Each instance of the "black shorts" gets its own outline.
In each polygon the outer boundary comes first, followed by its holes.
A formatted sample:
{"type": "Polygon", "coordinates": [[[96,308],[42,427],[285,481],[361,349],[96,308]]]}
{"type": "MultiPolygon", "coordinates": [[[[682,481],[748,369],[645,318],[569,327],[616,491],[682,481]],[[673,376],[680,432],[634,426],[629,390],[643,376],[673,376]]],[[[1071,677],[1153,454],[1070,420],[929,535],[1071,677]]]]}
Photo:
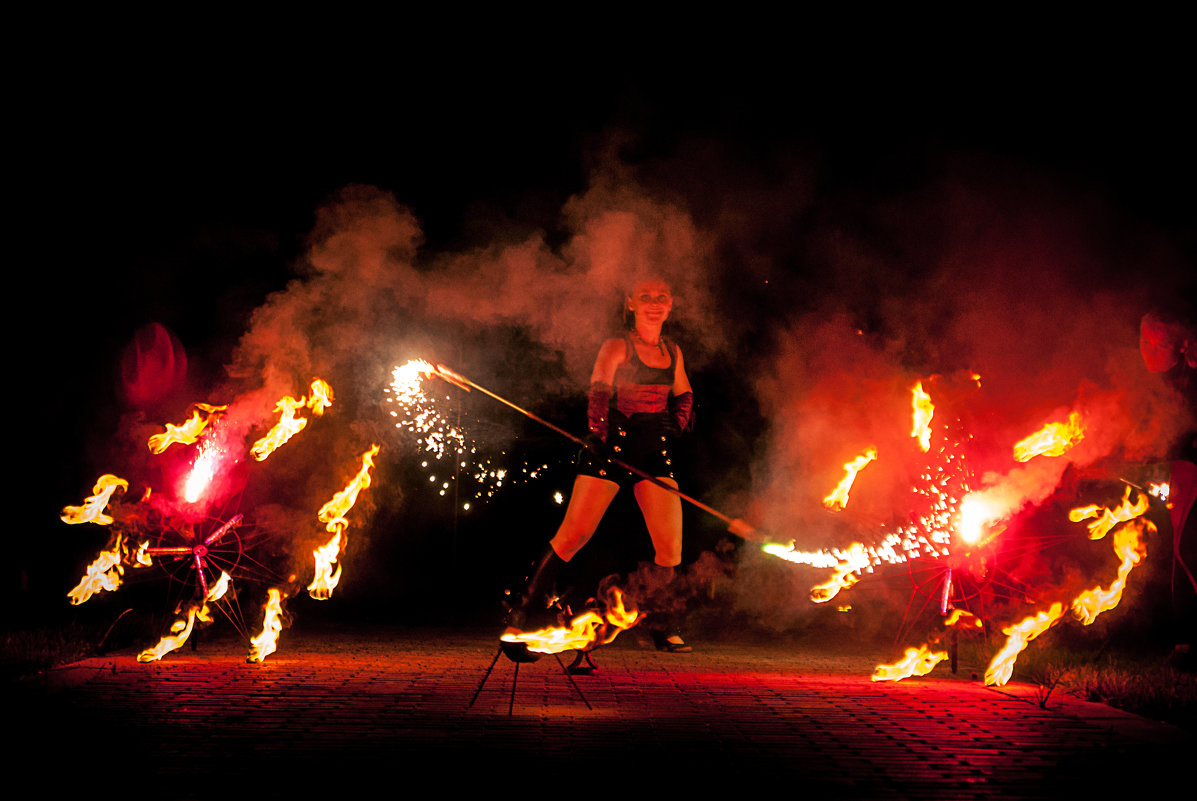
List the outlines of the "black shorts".
{"type": "Polygon", "coordinates": [[[666,414],[637,414],[629,418],[614,412],[611,416],[607,440],[601,455],[588,448],[581,449],[577,461],[578,473],[615,482],[622,487],[632,486],[645,479],[611,462],[612,457],[656,478],[675,478],[674,471],[672,436],[670,430],[670,417],[666,414]]]}

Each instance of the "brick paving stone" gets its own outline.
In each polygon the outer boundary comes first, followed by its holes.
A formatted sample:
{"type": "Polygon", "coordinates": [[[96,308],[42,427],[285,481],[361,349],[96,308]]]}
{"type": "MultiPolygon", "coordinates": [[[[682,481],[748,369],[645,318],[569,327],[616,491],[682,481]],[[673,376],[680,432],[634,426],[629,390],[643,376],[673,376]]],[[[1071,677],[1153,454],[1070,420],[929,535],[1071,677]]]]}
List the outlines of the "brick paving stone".
{"type": "Polygon", "coordinates": [[[463,789],[502,791],[569,777],[582,791],[713,790],[733,783],[743,791],[772,789],[782,780],[798,795],[827,790],[842,798],[1053,798],[1090,789],[1107,798],[1112,767],[1122,760],[1161,785],[1183,775],[1195,739],[1177,729],[1065,698],[1044,710],[1034,705],[1033,691],[1013,685],[998,691],[938,669],[927,677],[895,683],[871,683],[872,666],[885,657],[806,646],[714,643],[688,655],[659,654],[620,640],[595,654],[599,672],[574,678],[590,710],[551,656],[521,667],[512,705],[513,664],[500,658],[471,708],[496,649],[489,631],[345,630],[285,633],[279,651],[260,664],[246,664],[241,642],[211,636],[196,653],[186,649],[146,666],[131,653],[86,660],[10,689],[8,708],[23,735],[9,757],[17,766],[55,753],[64,789],[92,770],[121,778],[131,791],[158,778],[171,779],[158,798],[263,797],[304,797],[324,785],[342,784],[337,797],[371,792],[381,782],[394,795],[463,789]]]}

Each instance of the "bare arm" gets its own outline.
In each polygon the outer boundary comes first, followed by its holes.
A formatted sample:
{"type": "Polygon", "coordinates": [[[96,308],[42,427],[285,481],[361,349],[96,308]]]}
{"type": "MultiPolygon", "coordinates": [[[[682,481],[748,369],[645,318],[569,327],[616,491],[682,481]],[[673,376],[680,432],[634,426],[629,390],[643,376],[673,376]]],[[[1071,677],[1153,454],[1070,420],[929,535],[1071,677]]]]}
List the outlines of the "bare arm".
{"type": "Polygon", "coordinates": [[[687,392],[691,392],[692,389],[685,370],[681,347],[675,346],[676,352],[677,364],[674,383],[672,389],[672,394],[676,396],[687,392]]]}

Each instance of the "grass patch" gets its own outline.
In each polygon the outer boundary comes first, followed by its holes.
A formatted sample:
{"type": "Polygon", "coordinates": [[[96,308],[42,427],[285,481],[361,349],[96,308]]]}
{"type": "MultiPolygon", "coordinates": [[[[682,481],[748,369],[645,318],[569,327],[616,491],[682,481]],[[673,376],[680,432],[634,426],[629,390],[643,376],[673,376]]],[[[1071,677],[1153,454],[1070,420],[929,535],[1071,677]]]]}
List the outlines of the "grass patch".
{"type": "Polygon", "coordinates": [[[93,655],[102,633],[92,628],[75,625],[53,628],[41,628],[4,632],[0,641],[0,678],[8,681],[93,655]]]}
{"type": "Polygon", "coordinates": [[[1079,652],[1057,647],[1028,649],[1022,654],[1015,668],[1014,678],[1037,685],[1041,705],[1046,706],[1052,692],[1064,692],[1081,699],[1105,703],[1113,707],[1154,719],[1168,722],[1197,733],[1197,674],[1180,670],[1168,663],[1165,657],[1123,652],[1079,652]]]}

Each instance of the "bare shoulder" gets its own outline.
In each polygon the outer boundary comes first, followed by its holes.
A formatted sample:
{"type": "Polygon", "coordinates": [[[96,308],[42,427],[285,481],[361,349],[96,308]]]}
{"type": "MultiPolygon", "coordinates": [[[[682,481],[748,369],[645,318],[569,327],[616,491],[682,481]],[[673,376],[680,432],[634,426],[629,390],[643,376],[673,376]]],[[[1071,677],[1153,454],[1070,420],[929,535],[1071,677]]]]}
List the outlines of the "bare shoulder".
{"type": "Polygon", "coordinates": [[[605,341],[601,347],[597,356],[592,377],[592,382],[612,383],[616,369],[626,358],[626,344],[623,338],[614,337],[605,341]]]}

